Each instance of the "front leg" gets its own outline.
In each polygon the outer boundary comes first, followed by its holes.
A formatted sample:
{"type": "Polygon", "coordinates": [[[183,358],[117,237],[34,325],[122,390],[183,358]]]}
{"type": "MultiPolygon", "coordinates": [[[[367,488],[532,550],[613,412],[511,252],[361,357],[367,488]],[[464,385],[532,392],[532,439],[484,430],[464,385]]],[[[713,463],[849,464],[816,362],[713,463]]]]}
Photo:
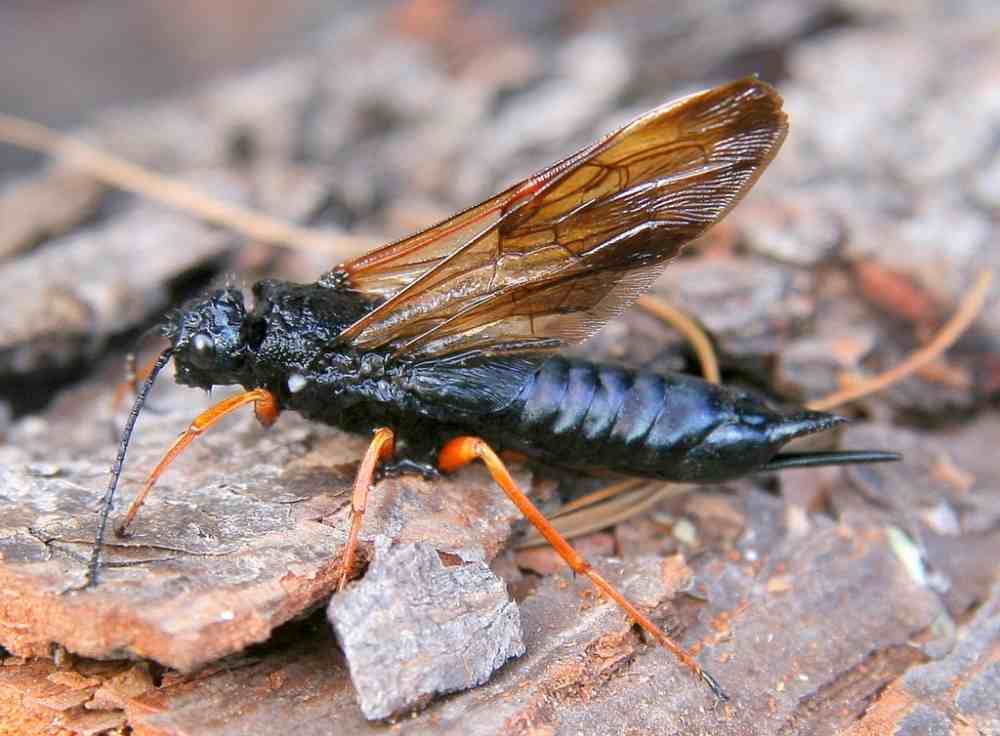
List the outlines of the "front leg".
{"type": "Polygon", "coordinates": [[[354,482],[352,497],[351,525],[343,557],[341,574],[337,591],[341,591],[345,586],[354,561],[358,538],[367,504],[368,494],[373,483],[376,471],[379,466],[392,458],[394,454],[395,434],[392,429],[384,427],[375,430],[370,444],[363,458],[354,482]]]}
{"type": "Polygon", "coordinates": [[[128,509],[125,519],[115,527],[115,532],[118,537],[129,537],[128,529],[158,479],[174,460],[199,436],[210,427],[235,410],[248,404],[253,404],[256,418],[263,426],[269,427],[277,420],[281,410],[276,396],[266,389],[259,388],[227,398],[198,415],[167,451],[159,462],[149,474],[142,488],[128,509]]]}

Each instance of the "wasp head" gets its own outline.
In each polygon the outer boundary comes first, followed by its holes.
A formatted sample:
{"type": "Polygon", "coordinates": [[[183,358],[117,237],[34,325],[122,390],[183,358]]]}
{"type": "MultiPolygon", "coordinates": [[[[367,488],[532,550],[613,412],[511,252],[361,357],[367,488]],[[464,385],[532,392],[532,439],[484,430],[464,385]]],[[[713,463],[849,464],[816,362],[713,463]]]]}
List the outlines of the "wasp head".
{"type": "Polygon", "coordinates": [[[164,335],[172,342],[178,383],[207,389],[214,385],[239,383],[247,363],[248,347],[244,334],[246,312],[242,292],[229,288],[214,292],[191,302],[169,317],[163,328],[164,335]]]}

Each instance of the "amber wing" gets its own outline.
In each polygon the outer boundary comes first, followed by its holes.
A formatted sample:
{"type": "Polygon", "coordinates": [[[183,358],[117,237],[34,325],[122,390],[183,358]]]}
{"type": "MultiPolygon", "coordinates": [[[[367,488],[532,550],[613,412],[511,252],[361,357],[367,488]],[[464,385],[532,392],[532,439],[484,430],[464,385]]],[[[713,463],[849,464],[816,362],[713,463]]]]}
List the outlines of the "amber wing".
{"type": "Polygon", "coordinates": [[[686,97],[649,112],[600,141],[501,194],[415,236],[381,248],[335,269],[357,290],[382,303],[343,332],[340,338],[364,349],[389,348],[396,354],[421,358],[471,351],[489,354],[548,351],[586,338],[639,297],[683,246],[716,222],[743,196],[776,153],[788,129],[779,94],[767,84],[750,77],[686,97]]]}

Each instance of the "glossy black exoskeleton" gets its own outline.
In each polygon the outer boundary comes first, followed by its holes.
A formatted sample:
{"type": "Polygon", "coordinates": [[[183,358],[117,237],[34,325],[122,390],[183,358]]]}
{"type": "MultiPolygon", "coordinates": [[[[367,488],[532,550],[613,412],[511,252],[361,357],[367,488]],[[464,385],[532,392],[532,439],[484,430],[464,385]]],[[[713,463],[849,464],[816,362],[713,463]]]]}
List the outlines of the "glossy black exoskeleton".
{"type": "Polygon", "coordinates": [[[720,685],[643,613],[586,563],[520,490],[491,446],[510,448],[555,465],[603,468],[631,475],[690,482],[719,482],[754,472],[798,466],[895,459],[879,452],[780,453],[790,439],[830,428],[841,420],[831,415],[807,411],[781,412],[746,393],[683,375],[657,374],[562,357],[560,348],[587,339],[646,290],[669,260],[735,206],[774,156],[788,127],[777,92],[757,79],[743,79],[660,107],[537,175],[425,231],[338,266],[312,285],[265,281],[255,284],[249,311],[239,290],[225,289],[188,305],[168,319],[163,332],[170,342],[140,390],[127,424],[106,495],[89,580],[95,582],[101,538],[134,421],[158,371],[173,357],[178,382],[201,388],[237,383],[248,390],[199,415],[151,473],[118,530],[123,534],[158,475],[198,434],[233,409],[250,403],[266,425],[286,409],[354,432],[375,432],[355,480],[350,531],[341,564],[341,588],[350,574],[368,490],[377,467],[390,459],[397,434],[419,458],[438,453],[436,465],[446,472],[481,459],[511,500],[578,574],[582,574],[724,698],[720,685]]]}
{"type": "MultiPolygon", "coordinates": [[[[337,345],[337,335],[373,308],[362,297],[342,287],[263,281],[254,286],[255,306],[247,311],[241,291],[221,290],[183,308],[164,328],[172,344],[178,382],[202,388],[235,383],[249,390],[262,387],[276,397],[279,407],[351,431],[367,433],[379,426],[392,426],[405,444],[421,453],[436,450],[445,439],[458,434],[476,434],[498,447],[513,449],[551,464],[574,467],[597,466],[628,474],[683,482],[714,483],[781,465],[780,449],[793,438],[829,429],[843,420],[823,412],[774,410],[750,393],[710,383],[690,375],[653,373],[565,358],[489,357],[474,354],[413,361],[382,351],[357,350],[337,345]]],[[[854,453],[812,454],[818,464],[864,459],[854,453]]]]}

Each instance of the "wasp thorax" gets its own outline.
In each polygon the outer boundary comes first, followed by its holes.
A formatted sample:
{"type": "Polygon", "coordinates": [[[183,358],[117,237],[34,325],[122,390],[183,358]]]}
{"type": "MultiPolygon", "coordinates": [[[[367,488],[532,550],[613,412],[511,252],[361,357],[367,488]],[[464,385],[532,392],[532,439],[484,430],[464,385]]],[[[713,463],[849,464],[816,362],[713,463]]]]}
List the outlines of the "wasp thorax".
{"type": "Polygon", "coordinates": [[[169,321],[164,330],[165,334],[173,343],[178,381],[185,384],[206,387],[219,384],[239,382],[239,374],[246,364],[247,344],[243,334],[246,314],[242,293],[234,288],[217,291],[188,304],[169,321]]]}

